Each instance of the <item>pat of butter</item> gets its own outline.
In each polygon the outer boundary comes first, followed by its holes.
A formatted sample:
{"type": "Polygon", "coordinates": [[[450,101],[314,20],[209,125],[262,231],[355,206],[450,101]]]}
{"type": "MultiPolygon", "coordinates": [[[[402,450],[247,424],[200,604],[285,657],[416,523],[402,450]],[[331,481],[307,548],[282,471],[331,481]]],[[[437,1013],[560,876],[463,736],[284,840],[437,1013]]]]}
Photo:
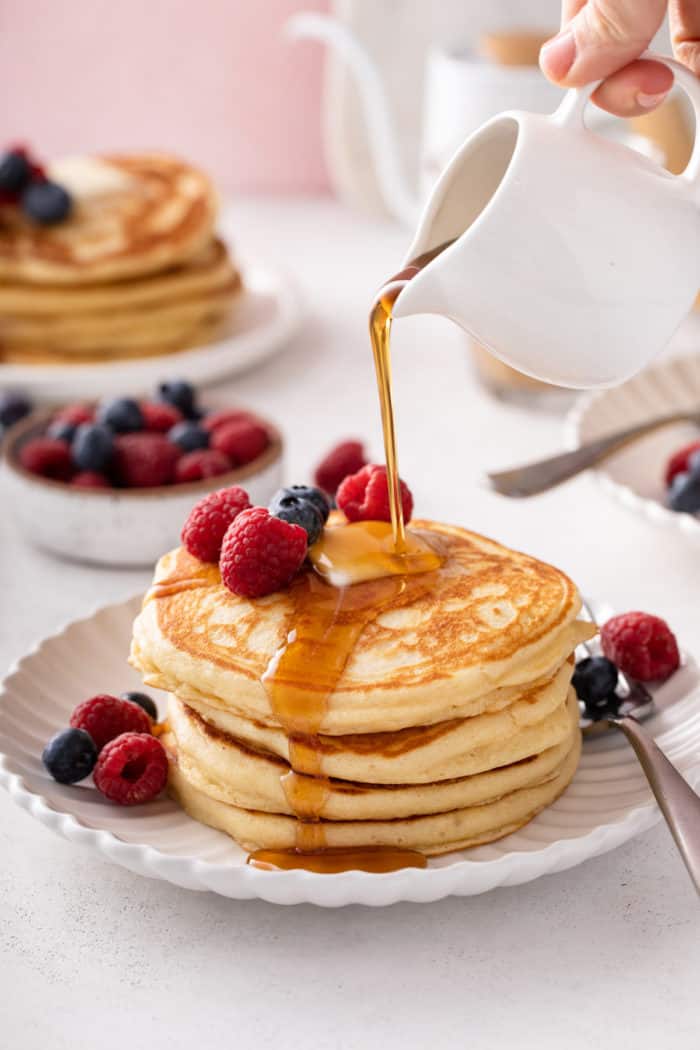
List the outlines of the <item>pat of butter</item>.
{"type": "Polygon", "coordinates": [[[67,189],[70,194],[78,200],[127,190],[133,181],[132,177],[115,167],[99,159],[87,156],[65,157],[50,165],[49,172],[51,178],[67,189]]]}

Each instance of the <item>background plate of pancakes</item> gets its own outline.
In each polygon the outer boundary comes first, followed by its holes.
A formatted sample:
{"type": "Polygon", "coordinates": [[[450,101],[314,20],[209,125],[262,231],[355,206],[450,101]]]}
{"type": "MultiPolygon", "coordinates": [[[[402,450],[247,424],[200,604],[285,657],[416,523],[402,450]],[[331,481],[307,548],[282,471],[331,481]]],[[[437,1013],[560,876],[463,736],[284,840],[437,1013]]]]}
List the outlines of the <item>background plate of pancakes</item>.
{"type": "Polygon", "coordinates": [[[252,263],[240,269],[229,243],[217,234],[218,198],[208,176],[178,158],[158,153],[66,158],[50,166],[50,175],[70,192],[74,204],[67,220],[46,227],[31,222],[14,205],[0,205],[0,383],[54,398],[63,392],[78,397],[98,396],[118,377],[120,391],[137,394],[149,388],[162,372],[165,355],[181,376],[201,385],[245,369],[278,349],[295,331],[301,318],[300,300],[293,282],[269,267],[252,263]]]}
{"type": "MultiPolygon", "coordinates": [[[[474,895],[502,885],[513,885],[570,867],[613,848],[653,825],[661,818],[634,755],[622,737],[612,733],[585,743],[580,767],[565,794],[518,831],[488,845],[431,858],[426,870],[410,869],[379,875],[358,872],[324,875],[301,871],[261,871],[246,864],[246,853],[227,836],[190,818],[176,803],[166,798],[132,809],[113,806],[87,784],[67,787],[50,780],[40,761],[45,740],[66,723],[77,701],[99,692],[118,692],[141,686],[137,674],[125,664],[134,621],[142,602],[140,597],[106,607],[49,638],[22,659],[5,680],[0,705],[0,779],[17,802],[39,820],[68,839],[92,847],[115,862],[141,875],[160,878],[188,889],[213,891],[237,899],[259,898],[279,904],[308,903],[329,907],[355,903],[378,906],[405,900],[426,902],[452,895],[474,895]]],[[[686,656],[680,670],[654,693],[659,711],[648,724],[661,746],[694,787],[700,785],[700,673],[693,659],[686,656]]],[[[600,621],[612,614],[610,609],[598,606],[595,611],[600,621]]],[[[161,712],[165,712],[165,695],[158,696],[161,712]]]]}
{"type": "MultiPolygon", "coordinates": [[[[618,430],[641,423],[656,416],[688,411],[700,412],[700,354],[670,358],[644,371],[620,386],[583,397],[571,412],[567,421],[566,436],[568,447],[573,448],[618,430]]],[[[680,422],[660,429],[638,440],[605,461],[595,472],[604,489],[624,506],[658,525],[664,525],[700,539],[700,516],[672,511],[666,504],[665,468],[670,456],[683,446],[700,438],[700,427],[689,422],[680,422]]]]}

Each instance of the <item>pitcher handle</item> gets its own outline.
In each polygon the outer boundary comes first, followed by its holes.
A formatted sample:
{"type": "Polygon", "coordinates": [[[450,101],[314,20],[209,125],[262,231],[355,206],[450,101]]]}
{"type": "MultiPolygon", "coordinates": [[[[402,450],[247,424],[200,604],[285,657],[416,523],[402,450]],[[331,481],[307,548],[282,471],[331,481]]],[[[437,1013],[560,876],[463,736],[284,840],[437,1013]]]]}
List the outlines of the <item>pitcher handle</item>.
{"type": "MultiPolygon", "coordinates": [[[[692,153],[684,172],[677,177],[691,184],[695,189],[700,188],[700,136],[697,131],[700,127],[700,80],[684,66],[673,58],[651,51],[645,51],[640,58],[659,62],[671,69],[677,82],[684,90],[690,99],[693,106],[696,132],[692,153]]],[[[583,112],[592,94],[602,81],[597,81],[580,88],[570,89],[553,115],[553,119],[558,123],[569,126],[583,126],[583,112]]]]}

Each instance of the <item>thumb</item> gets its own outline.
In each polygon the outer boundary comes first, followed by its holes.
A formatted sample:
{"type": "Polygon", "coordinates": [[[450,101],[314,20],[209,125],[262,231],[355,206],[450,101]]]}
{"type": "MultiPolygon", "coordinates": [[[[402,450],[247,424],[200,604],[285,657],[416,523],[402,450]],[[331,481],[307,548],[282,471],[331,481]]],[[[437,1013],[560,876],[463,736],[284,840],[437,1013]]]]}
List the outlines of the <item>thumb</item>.
{"type": "Polygon", "coordinates": [[[608,77],[639,57],[649,44],[662,22],[666,8],[666,0],[588,0],[558,35],[544,45],[540,54],[540,66],[549,79],[564,86],[579,86],[608,77]]]}

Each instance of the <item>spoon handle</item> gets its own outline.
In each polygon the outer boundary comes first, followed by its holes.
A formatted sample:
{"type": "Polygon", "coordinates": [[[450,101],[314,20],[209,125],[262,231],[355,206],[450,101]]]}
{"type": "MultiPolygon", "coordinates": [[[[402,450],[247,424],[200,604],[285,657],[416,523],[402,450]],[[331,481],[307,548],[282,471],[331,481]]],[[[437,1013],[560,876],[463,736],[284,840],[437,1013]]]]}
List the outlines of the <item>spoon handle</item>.
{"type": "Polygon", "coordinates": [[[630,716],[611,719],[611,723],[624,733],[634,749],[698,893],[700,894],[700,798],[672,764],[637,720],[630,716]]]}
{"type": "Polygon", "coordinates": [[[494,490],[503,495],[516,498],[532,496],[546,491],[573,477],[580,472],[600,462],[632,441],[664,426],[681,421],[698,419],[698,413],[683,412],[665,415],[625,429],[587,443],[572,451],[556,455],[531,464],[487,474],[487,479],[494,490]]]}

